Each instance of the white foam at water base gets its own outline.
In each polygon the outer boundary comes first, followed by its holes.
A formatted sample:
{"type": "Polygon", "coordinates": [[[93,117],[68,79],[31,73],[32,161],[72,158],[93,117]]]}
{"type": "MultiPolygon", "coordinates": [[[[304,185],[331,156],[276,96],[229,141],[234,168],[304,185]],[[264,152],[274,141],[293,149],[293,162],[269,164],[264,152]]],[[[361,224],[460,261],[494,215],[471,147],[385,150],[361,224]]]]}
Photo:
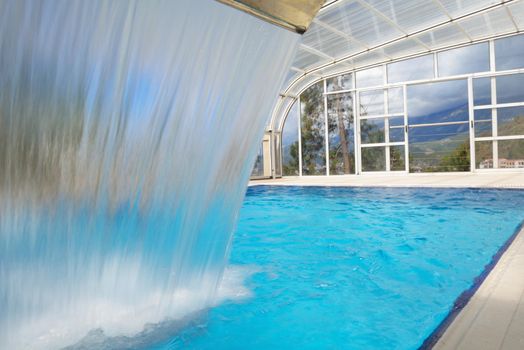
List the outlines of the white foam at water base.
{"type": "MultiPolygon", "coordinates": [[[[161,323],[179,320],[203,310],[216,306],[226,301],[237,302],[251,297],[252,293],[244,284],[245,280],[258,271],[255,267],[229,266],[225,271],[215,297],[209,299],[208,290],[215,287],[209,284],[212,279],[204,278],[189,289],[178,290],[169,295],[162,295],[163,290],[152,294],[149,299],[140,300],[138,304],[130,305],[113,300],[78,300],[81,307],[70,313],[40,315],[39,319],[32,322],[31,328],[25,328],[18,332],[20,338],[8,346],[14,349],[49,350],[72,346],[83,338],[91,331],[97,329],[103,334],[102,339],[97,339],[98,343],[113,337],[123,336],[132,338],[144,331],[146,325],[150,329],[161,323]],[[169,299],[175,303],[173,307],[165,309],[163,313],[157,313],[156,308],[158,301],[169,299]],[[97,319],[78,319],[77,314],[91,314],[97,319]]],[[[81,344],[86,347],[86,341],[81,344]]]]}

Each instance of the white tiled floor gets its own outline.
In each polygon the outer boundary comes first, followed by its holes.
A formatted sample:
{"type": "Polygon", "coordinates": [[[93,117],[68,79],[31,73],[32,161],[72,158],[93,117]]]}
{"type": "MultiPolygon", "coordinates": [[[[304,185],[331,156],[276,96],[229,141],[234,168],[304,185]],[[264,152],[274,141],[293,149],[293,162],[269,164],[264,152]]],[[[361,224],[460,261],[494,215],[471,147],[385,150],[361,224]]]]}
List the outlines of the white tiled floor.
{"type": "MultiPolygon", "coordinates": [[[[440,350],[458,349],[465,350],[492,350],[496,349],[511,350],[524,350],[524,228],[519,234],[466,306],[459,314],[445,332],[434,348],[440,350]]],[[[524,172],[515,173],[486,173],[474,174],[470,173],[452,174],[418,174],[400,175],[330,176],[287,177],[282,179],[251,181],[250,185],[346,186],[371,187],[442,187],[507,188],[524,189],[524,172]]]]}
{"type": "Polygon", "coordinates": [[[524,188],[524,171],[519,172],[477,173],[450,173],[430,174],[374,175],[364,175],[322,176],[285,177],[280,179],[259,180],[251,181],[249,185],[274,185],[325,186],[348,186],[371,187],[375,186],[398,187],[468,187],[491,188],[524,188]]]}

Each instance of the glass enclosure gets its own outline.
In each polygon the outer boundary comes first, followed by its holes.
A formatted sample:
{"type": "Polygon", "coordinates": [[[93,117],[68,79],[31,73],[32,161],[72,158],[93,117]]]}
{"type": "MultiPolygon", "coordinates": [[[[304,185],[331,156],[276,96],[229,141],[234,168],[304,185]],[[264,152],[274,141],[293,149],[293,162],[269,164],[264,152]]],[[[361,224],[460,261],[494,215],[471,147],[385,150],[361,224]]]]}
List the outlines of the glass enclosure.
{"type": "Polygon", "coordinates": [[[355,142],[354,135],[355,129],[353,107],[353,93],[332,94],[327,96],[327,104],[329,152],[329,168],[330,174],[355,174],[355,142]]]}
{"type": "Polygon", "coordinates": [[[299,151],[299,113],[298,109],[299,105],[295,103],[288,114],[282,132],[281,152],[282,168],[282,175],[287,176],[297,176],[300,174],[299,167],[300,169],[299,158],[300,160],[299,151]]]}
{"type": "Polygon", "coordinates": [[[408,86],[407,90],[409,153],[410,157],[409,168],[410,172],[445,172],[470,171],[468,85],[467,80],[461,79],[408,86]]]}
{"type": "Polygon", "coordinates": [[[524,35],[515,35],[437,52],[323,79],[306,89],[291,109],[282,129],[281,146],[282,175],[336,175],[378,172],[446,172],[489,171],[493,169],[524,168],[524,57],[524,35]]]}
{"type": "Polygon", "coordinates": [[[326,125],[324,111],[324,80],[307,89],[300,97],[300,139],[302,163],[301,171],[303,175],[326,175],[326,153],[325,149],[326,125]]]}

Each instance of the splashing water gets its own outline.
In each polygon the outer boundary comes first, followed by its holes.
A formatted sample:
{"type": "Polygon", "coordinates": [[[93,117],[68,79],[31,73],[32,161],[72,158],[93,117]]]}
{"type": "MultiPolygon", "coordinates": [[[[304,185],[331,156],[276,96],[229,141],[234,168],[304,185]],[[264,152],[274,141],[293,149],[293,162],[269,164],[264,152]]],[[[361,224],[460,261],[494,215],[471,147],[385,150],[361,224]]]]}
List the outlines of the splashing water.
{"type": "Polygon", "coordinates": [[[175,318],[215,303],[217,289],[225,267],[230,240],[258,144],[271,109],[296,47],[298,36],[211,0],[145,1],[4,1],[0,3],[0,349],[52,349],[73,344],[93,329],[103,329],[106,334],[131,334],[142,331],[144,324],[175,318]]]}

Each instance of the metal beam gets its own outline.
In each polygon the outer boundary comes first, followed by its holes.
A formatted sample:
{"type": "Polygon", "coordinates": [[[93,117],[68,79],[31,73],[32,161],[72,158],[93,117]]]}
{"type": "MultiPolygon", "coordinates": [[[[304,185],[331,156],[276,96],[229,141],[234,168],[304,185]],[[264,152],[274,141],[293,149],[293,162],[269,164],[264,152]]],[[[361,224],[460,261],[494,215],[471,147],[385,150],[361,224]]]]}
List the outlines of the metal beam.
{"type": "Polygon", "coordinates": [[[325,1],[323,0],[281,0],[277,1],[251,0],[217,0],[217,1],[233,7],[250,14],[270,23],[277,25],[300,34],[303,34],[307,29],[325,1]]]}

